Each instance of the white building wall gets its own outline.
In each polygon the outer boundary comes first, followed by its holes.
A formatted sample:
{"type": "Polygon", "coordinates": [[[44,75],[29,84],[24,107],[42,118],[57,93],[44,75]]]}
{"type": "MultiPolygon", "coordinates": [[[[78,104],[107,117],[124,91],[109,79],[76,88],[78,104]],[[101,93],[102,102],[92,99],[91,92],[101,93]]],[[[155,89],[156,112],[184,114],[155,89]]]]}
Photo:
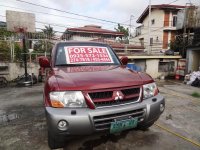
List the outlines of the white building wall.
{"type": "Polygon", "coordinates": [[[163,72],[159,71],[159,65],[160,59],[146,59],[146,73],[148,73],[151,77],[155,79],[156,78],[160,78],[162,76],[175,75],[175,73],[177,66],[178,59],[163,59],[163,62],[174,62],[174,71],[170,72],[163,72]]]}
{"type": "MultiPolygon", "coordinates": [[[[151,36],[149,37],[153,38],[153,40],[152,53],[160,52],[161,48],[162,50],[163,34],[164,18],[164,12],[163,10],[159,10],[155,9],[157,10],[153,10],[151,14],[151,20],[154,19],[155,21],[155,23],[153,25],[151,24],[151,36]]],[[[143,26],[141,30],[141,35],[138,36],[130,40],[131,45],[132,44],[136,44],[139,45],[140,43],[140,38],[144,38],[144,45],[146,50],[147,50],[148,42],[148,17],[149,19],[148,15],[144,20],[143,22],[143,26]]],[[[149,22],[151,23],[151,21],[149,22]]]]}
{"type": "Polygon", "coordinates": [[[86,37],[78,36],[74,35],[76,36],[72,36],[70,40],[79,41],[89,41],[95,39],[92,37],[86,37]]]}
{"type": "MultiPolygon", "coordinates": [[[[19,76],[23,75],[25,73],[24,66],[22,63],[0,63],[0,66],[8,66],[8,70],[6,72],[3,76],[9,81],[14,79],[18,77],[19,76]]],[[[38,63],[27,63],[27,73],[29,74],[33,73],[37,76],[38,76],[39,70],[40,67],[38,63]]]]}
{"type": "Polygon", "coordinates": [[[157,78],[159,76],[158,69],[159,59],[147,59],[146,62],[146,73],[147,73],[153,78],[157,78]]]}
{"type": "MultiPolygon", "coordinates": [[[[176,28],[171,26],[172,24],[173,16],[172,12],[170,12],[169,23],[169,27],[164,27],[164,18],[165,14],[164,10],[153,9],[153,10],[151,14],[151,20],[153,19],[155,20],[155,24],[151,25],[151,36],[149,37],[153,38],[153,46],[151,47],[152,51],[152,53],[160,53],[161,50],[167,50],[162,48],[163,46],[163,30],[166,29],[172,30],[176,30],[176,28]]],[[[130,40],[130,43],[133,44],[140,45],[140,40],[138,39],[144,38],[144,42],[145,50],[147,50],[148,46],[148,20],[149,16],[148,16],[144,19],[143,24],[143,26],[141,28],[141,35],[137,36],[130,40]]],[[[171,32],[169,32],[168,37],[168,43],[170,43],[171,39],[171,32]]],[[[151,21],[150,22],[151,24],[151,21]]]]}

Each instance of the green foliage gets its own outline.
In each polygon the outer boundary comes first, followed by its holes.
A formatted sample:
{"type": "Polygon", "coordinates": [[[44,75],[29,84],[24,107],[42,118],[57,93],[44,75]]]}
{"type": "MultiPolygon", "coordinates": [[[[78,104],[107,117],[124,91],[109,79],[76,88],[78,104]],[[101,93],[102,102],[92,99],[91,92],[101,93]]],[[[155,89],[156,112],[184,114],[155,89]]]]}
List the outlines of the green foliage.
{"type": "Polygon", "coordinates": [[[6,41],[0,41],[0,60],[3,61],[8,61],[10,58],[10,50],[9,43],[6,41]]]}
{"type": "MultiPolygon", "coordinates": [[[[51,43],[47,40],[38,40],[38,41],[34,43],[34,48],[33,48],[35,53],[39,53],[50,52],[53,46],[52,47],[52,43],[51,43]]],[[[49,26],[45,26],[45,29],[42,29],[43,35],[45,35],[44,37],[41,37],[45,39],[45,36],[47,36],[48,40],[49,39],[53,38],[51,37],[54,36],[56,32],[53,30],[53,26],[52,28],[49,24],[49,26]]],[[[41,32],[38,32],[38,34],[41,34],[41,32]]]]}
{"type": "Polygon", "coordinates": [[[175,51],[176,52],[181,52],[182,49],[183,51],[184,45],[182,40],[180,40],[176,39],[176,40],[172,42],[171,40],[170,45],[170,49],[175,51]]]}
{"type": "Polygon", "coordinates": [[[196,92],[194,92],[190,95],[197,98],[200,98],[200,93],[196,92]]]}
{"type": "Polygon", "coordinates": [[[8,32],[6,28],[0,28],[0,34],[1,38],[7,37],[13,35],[14,33],[9,31],[8,32]]]}
{"type": "Polygon", "coordinates": [[[15,60],[18,61],[22,61],[23,57],[22,59],[22,51],[23,51],[19,44],[17,43],[15,43],[15,60]]]}
{"type": "Polygon", "coordinates": [[[45,26],[45,29],[42,29],[43,33],[49,38],[53,37],[55,35],[55,31],[53,30],[53,26],[52,28],[49,24],[49,26],[45,26]]]}
{"type": "Polygon", "coordinates": [[[119,23],[117,28],[114,29],[118,32],[120,32],[124,33],[124,36],[126,39],[129,35],[129,29],[124,27],[125,26],[121,26],[119,23]]]}
{"type": "Polygon", "coordinates": [[[33,47],[34,51],[34,52],[39,53],[44,53],[46,50],[46,52],[50,52],[53,46],[52,45],[49,41],[41,40],[37,41],[34,45],[34,49],[33,47]]]}
{"type": "MultiPolygon", "coordinates": [[[[34,34],[30,34],[28,38],[34,38],[39,40],[34,44],[34,51],[35,53],[39,53],[50,52],[52,48],[52,44],[47,40],[47,38],[50,39],[55,35],[55,32],[51,26],[45,26],[45,28],[41,31],[43,32],[37,32],[34,34]],[[43,39],[45,40],[40,40],[43,39]]],[[[11,43],[10,39],[12,36],[16,36],[16,33],[11,32],[6,30],[6,28],[0,28],[0,39],[1,37],[0,46],[0,61],[10,61],[11,53],[10,55],[11,49],[11,43]]],[[[22,61],[23,59],[23,48],[20,43],[12,41],[14,43],[15,59],[14,61],[22,61]]],[[[29,46],[28,42],[27,45],[26,53],[28,53],[28,44],[29,46]]],[[[36,56],[32,55],[33,59],[36,56]]],[[[27,59],[29,56],[30,55],[27,55],[27,59]]],[[[25,41],[27,42],[29,41],[25,41]]]]}
{"type": "Polygon", "coordinates": [[[124,33],[124,35],[121,40],[122,40],[123,43],[127,43],[128,45],[129,41],[128,39],[129,33],[129,29],[124,27],[125,26],[121,26],[119,23],[117,28],[114,29],[118,32],[120,32],[124,33]]]}

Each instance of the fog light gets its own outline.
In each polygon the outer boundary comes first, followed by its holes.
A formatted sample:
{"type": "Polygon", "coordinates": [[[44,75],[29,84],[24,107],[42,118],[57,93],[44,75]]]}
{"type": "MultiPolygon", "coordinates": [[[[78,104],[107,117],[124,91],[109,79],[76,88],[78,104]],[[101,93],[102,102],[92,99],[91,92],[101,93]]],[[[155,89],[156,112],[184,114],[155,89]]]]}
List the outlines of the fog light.
{"type": "Polygon", "coordinates": [[[163,112],[165,108],[164,104],[161,103],[160,106],[160,111],[163,112]]]}
{"type": "Polygon", "coordinates": [[[63,120],[62,120],[58,122],[58,129],[63,131],[68,129],[68,125],[67,121],[63,120]]]}
{"type": "Polygon", "coordinates": [[[142,118],[141,117],[140,122],[144,121],[144,118],[142,118]]]}

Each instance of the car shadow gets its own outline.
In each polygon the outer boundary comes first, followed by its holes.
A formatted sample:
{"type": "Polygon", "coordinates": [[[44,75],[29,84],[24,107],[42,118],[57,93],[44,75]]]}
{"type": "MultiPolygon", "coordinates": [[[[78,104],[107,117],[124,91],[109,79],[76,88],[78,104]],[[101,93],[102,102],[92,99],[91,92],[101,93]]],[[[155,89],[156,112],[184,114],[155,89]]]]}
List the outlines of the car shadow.
{"type": "Polygon", "coordinates": [[[125,131],[117,134],[113,134],[97,135],[86,136],[84,137],[78,138],[68,141],[65,147],[65,148],[62,149],[67,150],[72,149],[83,150],[93,150],[93,148],[94,148],[109,141],[113,142],[111,143],[115,143],[119,142],[117,141],[126,137],[129,131],[125,131]]]}

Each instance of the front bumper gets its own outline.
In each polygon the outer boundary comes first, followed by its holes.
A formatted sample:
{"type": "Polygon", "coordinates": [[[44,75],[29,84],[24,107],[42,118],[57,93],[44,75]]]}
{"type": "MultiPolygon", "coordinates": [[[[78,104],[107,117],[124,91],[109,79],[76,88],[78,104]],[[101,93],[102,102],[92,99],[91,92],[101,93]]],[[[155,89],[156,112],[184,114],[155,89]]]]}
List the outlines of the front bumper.
{"type": "Polygon", "coordinates": [[[138,117],[138,126],[148,124],[148,123],[156,121],[162,113],[163,111],[160,110],[160,104],[161,104],[165,105],[165,101],[163,97],[159,93],[157,96],[144,100],[141,102],[133,104],[122,105],[103,108],[90,109],[88,108],[58,108],[46,107],[46,114],[47,120],[48,130],[51,134],[52,135],[56,136],[57,135],[67,135],[71,136],[76,135],[87,135],[91,134],[95,132],[104,131],[109,131],[110,123],[110,122],[114,121],[115,118],[132,117],[138,117]],[[67,121],[68,125],[67,130],[63,131],[58,128],[58,122],[60,121],[63,120],[67,121]]]}

